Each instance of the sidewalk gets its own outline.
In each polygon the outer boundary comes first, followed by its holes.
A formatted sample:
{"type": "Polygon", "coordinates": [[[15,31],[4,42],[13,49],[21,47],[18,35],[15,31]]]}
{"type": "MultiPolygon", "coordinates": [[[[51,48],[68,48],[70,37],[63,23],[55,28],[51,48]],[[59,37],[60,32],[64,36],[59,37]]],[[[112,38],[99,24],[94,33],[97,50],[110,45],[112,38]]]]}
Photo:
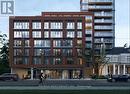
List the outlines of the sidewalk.
{"type": "Polygon", "coordinates": [[[130,87],[122,87],[124,86],[120,87],[122,86],[118,87],[104,86],[106,87],[102,86],[97,86],[99,87],[95,86],[13,86],[15,87],[3,86],[5,87],[0,87],[0,90],[9,90],[7,89],[12,90],[130,90],[130,87]]]}

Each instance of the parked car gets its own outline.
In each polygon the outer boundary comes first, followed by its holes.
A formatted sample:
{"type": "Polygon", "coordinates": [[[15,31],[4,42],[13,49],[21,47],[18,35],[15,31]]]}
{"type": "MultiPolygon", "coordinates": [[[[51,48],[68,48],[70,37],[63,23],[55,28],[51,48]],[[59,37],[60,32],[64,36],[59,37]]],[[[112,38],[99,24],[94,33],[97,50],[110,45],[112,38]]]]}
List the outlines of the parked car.
{"type": "Polygon", "coordinates": [[[118,75],[117,77],[113,77],[113,79],[116,81],[114,82],[121,81],[127,82],[129,78],[128,75],[118,75]]]}
{"type": "Polygon", "coordinates": [[[0,80],[5,81],[7,80],[18,81],[19,78],[17,74],[13,73],[5,73],[1,75],[0,76],[0,80]]]}

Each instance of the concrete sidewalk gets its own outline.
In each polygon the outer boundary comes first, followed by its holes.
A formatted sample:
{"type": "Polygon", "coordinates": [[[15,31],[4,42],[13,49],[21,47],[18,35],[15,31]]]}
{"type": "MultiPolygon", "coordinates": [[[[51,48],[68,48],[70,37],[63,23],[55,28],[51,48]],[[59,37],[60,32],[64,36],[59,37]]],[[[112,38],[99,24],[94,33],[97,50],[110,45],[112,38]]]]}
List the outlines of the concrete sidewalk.
{"type": "Polygon", "coordinates": [[[5,87],[0,87],[0,90],[130,90],[130,87],[122,87],[124,86],[120,87],[122,86],[118,87],[116,87],[112,86],[114,87],[108,86],[97,86],[99,87],[93,86],[12,86],[14,87],[7,86],[3,86],[5,87]]]}

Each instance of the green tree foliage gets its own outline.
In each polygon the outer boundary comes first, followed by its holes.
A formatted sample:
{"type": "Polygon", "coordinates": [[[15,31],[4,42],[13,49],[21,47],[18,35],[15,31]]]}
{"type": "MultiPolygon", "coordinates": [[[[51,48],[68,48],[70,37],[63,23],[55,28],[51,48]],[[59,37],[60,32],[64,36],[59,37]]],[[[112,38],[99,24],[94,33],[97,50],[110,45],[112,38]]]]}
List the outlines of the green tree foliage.
{"type": "Polygon", "coordinates": [[[7,72],[10,72],[9,61],[9,43],[7,37],[7,35],[5,34],[1,34],[0,37],[0,46],[1,44],[0,53],[0,74],[7,72]]]}

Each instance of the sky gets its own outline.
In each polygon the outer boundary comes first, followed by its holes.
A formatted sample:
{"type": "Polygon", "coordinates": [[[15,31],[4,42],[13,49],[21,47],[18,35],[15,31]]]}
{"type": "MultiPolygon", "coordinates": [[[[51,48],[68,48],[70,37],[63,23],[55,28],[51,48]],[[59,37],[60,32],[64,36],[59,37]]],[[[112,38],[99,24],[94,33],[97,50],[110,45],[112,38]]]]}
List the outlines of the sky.
{"type": "MultiPolygon", "coordinates": [[[[12,15],[10,16],[32,16],[41,15],[41,12],[45,12],[66,11],[80,11],[80,0],[13,0],[15,3],[15,13],[12,15]]],[[[129,47],[130,43],[130,0],[115,0],[115,46],[118,47],[123,47],[126,42],[129,47]]],[[[8,36],[9,28],[9,15],[4,15],[0,14],[0,31],[7,34],[8,36]]],[[[3,0],[0,0],[1,1],[3,0]]]]}

